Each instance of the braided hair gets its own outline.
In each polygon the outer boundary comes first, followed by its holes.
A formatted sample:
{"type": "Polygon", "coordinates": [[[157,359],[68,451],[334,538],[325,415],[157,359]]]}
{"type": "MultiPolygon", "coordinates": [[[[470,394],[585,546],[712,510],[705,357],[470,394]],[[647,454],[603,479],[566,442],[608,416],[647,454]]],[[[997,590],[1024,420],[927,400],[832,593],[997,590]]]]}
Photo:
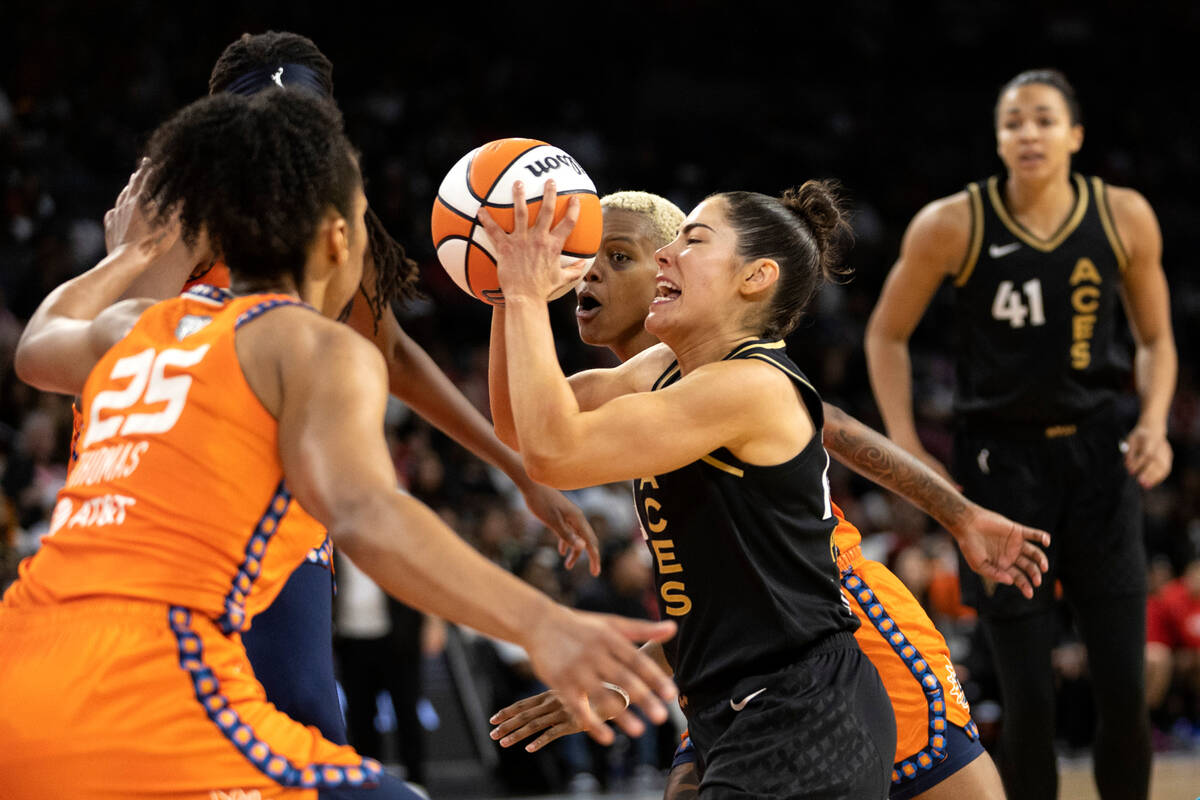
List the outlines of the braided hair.
{"type": "MultiPolygon", "coordinates": [[[[244,34],[226,47],[214,65],[209,82],[210,95],[233,91],[244,93],[270,87],[276,70],[284,70],[283,88],[307,91],[333,103],[332,63],[309,38],[292,32],[267,31],[261,34],[244,34]],[[299,72],[299,81],[287,80],[287,70],[299,72]]],[[[407,256],[404,246],[390,235],[375,212],[369,207],[365,219],[368,235],[368,248],[374,268],[374,291],[361,292],[371,309],[376,330],[385,310],[395,302],[414,300],[422,296],[416,286],[419,276],[418,263],[407,256]]]]}
{"type": "Polygon", "coordinates": [[[153,222],[162,225],[178,213],[183,241],[193,245],[202,232],[213,250],[239,278],[268,283],[288,276],[300,287],[310,247],[324,216],[332,209],[348,220],[353,218],[355,197],[362,183],[354,151],[343,133],[341,116],[333,105],[306,94],[274,89],[249,97],[223,94],[198,100],[173,115],[152,134],[145,155],[153,169],[148,175],[142,201],[144,211],[153,222]]]}

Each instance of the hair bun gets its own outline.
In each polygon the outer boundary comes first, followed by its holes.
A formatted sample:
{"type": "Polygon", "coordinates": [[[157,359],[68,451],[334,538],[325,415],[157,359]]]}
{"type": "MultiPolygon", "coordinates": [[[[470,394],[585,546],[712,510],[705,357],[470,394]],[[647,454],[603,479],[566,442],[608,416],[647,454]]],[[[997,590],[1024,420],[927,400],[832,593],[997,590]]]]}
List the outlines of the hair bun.
{"type": "Polygon", "coordinates": [[[820,255],[821,267],[827,278],[845,271],[837,268],[842,240],[853,235],[845,207],[840,196],[841,188],[836,180],[808,180],[799,187],[786,190],[781,198],[781,203],[804,222],[813,236],[820,255]]]}

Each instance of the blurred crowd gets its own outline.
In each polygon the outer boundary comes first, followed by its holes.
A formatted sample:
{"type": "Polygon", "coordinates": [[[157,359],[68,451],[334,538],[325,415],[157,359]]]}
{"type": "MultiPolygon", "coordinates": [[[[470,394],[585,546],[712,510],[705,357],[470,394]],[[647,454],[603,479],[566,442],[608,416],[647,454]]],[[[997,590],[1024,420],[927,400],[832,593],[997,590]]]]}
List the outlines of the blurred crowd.
{"type": "MultiPolygon", "coordinates": [[[[1200,247],[1199,154],[1182,79],[1157,69],[1156,55],[1197,32],[1199,12],[1188,3],[1153,21],[1113,3],[1087,12],[1049,5],[1018,21],[998,3],[898,8],[857,0],[819,18],[838,33],[805,40],[804,59],[830,67],[812,75],[775,52],[753,72],[685,38],[651,70],[643,58],[598,58],[584,93],[560,74],[534,85],[539,53],[490,52],[487,64],[460,56],[485,35],[414,19],[400,48],[370,25],[344,30],[324,24],[317,11],[271,3],[234,17],[153,3],[125,4],[119,25],[98,4],[34,3],[5,19],[0,76],[0,587],[14,578],[18,559],[36,550],[65,474],[71,423],[71,399],[35,392],[14,377],[11,357],[24,322],[47,291],[103,257],[102,216],[124,183],[147,133],[172,110],[205,92],[208,68],[226,43],[245,30],[290,29],[311,35],[335,62],[336,91],[352,138],[361,149],[371,205],[422,266],[423,299],[396,310],[403,325],[486,416],[487,309],[451,284],[430,250],[429,207],[443,172],[467,149],[499,136],[532,135],[564,147],[587,168],[601,192],[635,188],[659,192],[688,209],[714,189],[748,188],[774,192],[807,177],[838,176],[855,210],[854,278],[825,288],[811,316],[789,340],[789,352],[830,401],[878,428],[862,355],[862,329],[907,222],[924,203],[994,171],[990,110],[996,88],[1020,69],[1059,66],[1077,84],[1088,134],[1077,168],[1145,193],[1162,224],[1181,374],[1168,432],[1177,458],[1171,478],[1144,496],[1153,589],[1149,687],[1160,748],[1195,746],[1200,730],[1200,389],[1195,367],[1200,333],[1200,283],[1187,262],[1200,247]],[[1001,45],[1020,38],[1020,60],[1001,45]]],[[[583,607],[655,615],[651,570],[624,485],[571,493],[602,539],[602,578],[563,569],[552,537],[528,512],[507,480],[395,403],[388,416],[388,438],[401,480],[479,550],[556,597],[583,607]]],[[[980,727],[988,737],[1004,719],[984,642],[975,632],[973,612],[959,603],[954,542],[935,523],[888,493],[835,466],[832,494],[865,535],[864,551],[894,568],[946,634],[980,727]]],[[[953,381],[948,303],[940,296],[913,338],[915,397],[923,438],[930,453],[949,459],[953,381]]],[[[539,787],[521,786],[532,770],[499,766],[516,791],[606,782],[668,761],[675,731],[624,746],[620,759],[596,752],[578,736],[539,760],[539,787]]],[[[362,595],[340,604],[339,653],[351,664],[356,642],[403,634],[396,663],[440,651],[445,628],[362,595]]],[[[1059,723],[1064,748],[1080,747],[1091,738],[1087,667],[1065,610],[1056,666],[1061,688],[1059,723]]],[[[498,645],[472,650],[500,703],[537,691],[519,653],[498,645]]],[[[614,363],[609,355],[579,343],[570,298],[553,304],[559,351],[566,371],[614,363]]],[[[688,3],[639,3],[639,25],[665,32],[688,3]]],[[[729,52],[751,35],[748,20],[723,19],[729,52]]],[[[781,32],[758,32],[779,46],[791,42],[781,32]]],[[[613,40],[593,33],[598,54],[613,40]]],[[[416,771],[425,753],[404,755],[416,771]]]]}

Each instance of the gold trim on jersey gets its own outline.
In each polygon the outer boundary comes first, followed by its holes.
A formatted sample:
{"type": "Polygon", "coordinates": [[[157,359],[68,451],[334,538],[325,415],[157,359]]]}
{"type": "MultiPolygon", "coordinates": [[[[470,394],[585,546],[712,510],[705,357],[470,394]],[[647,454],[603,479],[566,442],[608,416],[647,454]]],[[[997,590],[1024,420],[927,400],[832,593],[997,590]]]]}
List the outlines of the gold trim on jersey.
{"type": "Polygon", "coordinates": [[[744,477],[744,470],[721,461],[710,455],[704,455],[700,460],[708,464],[734,476],[740,478],[744,477]]]}
{"type": "Polygon", "coordinates": [[[1117,232],[1111,213],[1106,188],[1099,177],[1092,177],[1091,180],[1101,223],[1104,231],[1118,263],[1119,270],[1124,274],[1128,265],[1128,257],[1117,232]]]}
{"type": "Polygon", "coordinates": [[[981,189],[977,183],[972,183],[967,186],[970,201],[971,217],[971,234],[968,252],[962,266],[954,279],[954,286],[961,288],[969,279],[977,263],[979,254],[982,248],[984,224],[983,219],[983,209],[981,189]]]}
{"type": "Polygon", "coordinates": [[[1050,239],[1041,239],[1035,235],[1010,216],[999,193],[999,183],[997,175],[988,178],[988,193],[993,207],[1000,220],[1011,233],[1026,244],[1042,252],[1050,252],[1057,248],[1081,223],[1085,215],[1089,198],[1087,183],[1080,174],[1076,173],[1072,176],[1076,184],[1077,196],[1076,204],[1072,213],[1055,234],[1050,239]]]}
{"type": "Polygon", "coordinates": [[[765,361],[775,366],[794,379],[800,382],[816,393],[815,387],[800,374],[774,358],[767,354],[750,353],[747,357],[765,361]]]}

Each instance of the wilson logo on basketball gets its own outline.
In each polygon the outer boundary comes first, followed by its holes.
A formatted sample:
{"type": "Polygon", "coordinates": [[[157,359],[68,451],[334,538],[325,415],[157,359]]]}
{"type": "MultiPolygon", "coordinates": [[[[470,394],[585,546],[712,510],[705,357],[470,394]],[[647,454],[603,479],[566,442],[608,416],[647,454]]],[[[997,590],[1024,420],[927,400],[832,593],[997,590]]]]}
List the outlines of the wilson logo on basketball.
{"type": "Polygon", "coordinates": [[[583,170],[573,158],[563,152],[555,156],[550,156],[544,159],[540,159],[530,164],[524,166],[535,178],[545,174],[550,171],[565,166],[571,167],[577,175],[583,174],[583,170]]]}

